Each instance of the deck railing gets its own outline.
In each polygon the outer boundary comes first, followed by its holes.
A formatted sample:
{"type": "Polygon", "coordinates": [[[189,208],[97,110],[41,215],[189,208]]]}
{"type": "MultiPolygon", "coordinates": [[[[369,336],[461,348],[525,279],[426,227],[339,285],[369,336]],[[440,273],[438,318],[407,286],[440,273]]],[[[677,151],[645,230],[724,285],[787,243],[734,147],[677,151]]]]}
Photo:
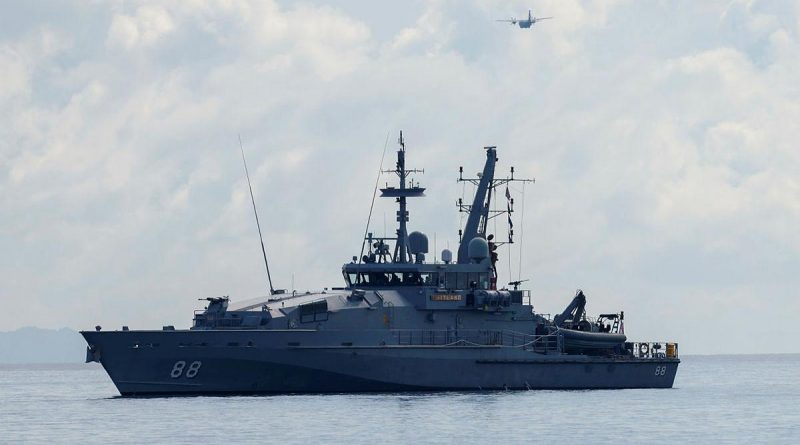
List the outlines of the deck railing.
{"type": "Polygon", "coordinates": [[[627,349],[631,351],[634,357],[639,358],[679,358],[678,347],[678,343],[674,342],[627,342],[625,345],[627,349]]]}
{"type": "Polygon", "coordinates": [[[440,330],[396,329],[392,331],[397,345],[419,346],[487,346],[513,347],[542,353],[560,351],[562,346],[557,335],[534,335],[508,330],[460,330],[456,329],[440,330]]]}

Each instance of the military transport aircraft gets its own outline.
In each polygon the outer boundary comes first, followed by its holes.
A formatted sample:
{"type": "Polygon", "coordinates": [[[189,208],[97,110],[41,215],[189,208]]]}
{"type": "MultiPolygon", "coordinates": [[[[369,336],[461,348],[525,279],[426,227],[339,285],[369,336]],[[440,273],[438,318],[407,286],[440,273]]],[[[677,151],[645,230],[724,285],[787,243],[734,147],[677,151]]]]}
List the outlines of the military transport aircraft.
{"type": "Polygon", "coordinates": [[[509,19],[496,20],[499,22],[506,22],[512,25],[518,24],[520,28],[526,29],[532,27],[532,25],[539,21],[547,19],[551,19],[554,17],[533,17],[531,10],[529,10],[527,19],[517,19],[513,17],[509,19]]]}

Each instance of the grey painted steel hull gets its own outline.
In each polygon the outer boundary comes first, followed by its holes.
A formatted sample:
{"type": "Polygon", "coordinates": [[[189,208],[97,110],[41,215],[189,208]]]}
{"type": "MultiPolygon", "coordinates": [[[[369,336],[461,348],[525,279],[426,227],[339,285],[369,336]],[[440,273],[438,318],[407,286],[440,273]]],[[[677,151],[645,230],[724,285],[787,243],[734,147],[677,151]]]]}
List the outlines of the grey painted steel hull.
{"type": "MultiPolygon", "coordinates": [[[[297,340],[299,332],[243,331],[120,331],[114,332],[83,332],[87,342],[95,346],[99,360],[122,395],[269,393],[300,393],[525,389],[583,389],[672,388],[679,359],[648,359],[592,357],[582,355],[540,354],[520,349],[495,346],[361,346],[287,346],[286,338],[297,340]],[[187,372],[194,365],[195,371],[187,372]],[[223,339],[226,343],[214,343],[223,339]]],[[[314,331],[308,331],[306,337],[312,339],[314,331]]]]}

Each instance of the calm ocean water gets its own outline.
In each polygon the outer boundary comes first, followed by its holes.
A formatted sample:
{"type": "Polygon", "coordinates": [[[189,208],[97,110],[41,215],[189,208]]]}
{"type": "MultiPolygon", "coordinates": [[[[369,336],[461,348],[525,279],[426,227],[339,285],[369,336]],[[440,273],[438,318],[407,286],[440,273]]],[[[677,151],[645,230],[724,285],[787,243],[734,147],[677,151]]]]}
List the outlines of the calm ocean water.
{"type": "Polygon", "coordinates": [[[270,444],[315,443],[377,444],[382,443],[525,443],[541,442],[635,444],[676,443],[800,443],[800,355],[764,355],[756,356],[690,356],[684,358],[673,390],[549,391],[343,395],[311,395],[121,399],[101,367],[94,365],[0,366],[0,443],[266,443],[270,444]]]}

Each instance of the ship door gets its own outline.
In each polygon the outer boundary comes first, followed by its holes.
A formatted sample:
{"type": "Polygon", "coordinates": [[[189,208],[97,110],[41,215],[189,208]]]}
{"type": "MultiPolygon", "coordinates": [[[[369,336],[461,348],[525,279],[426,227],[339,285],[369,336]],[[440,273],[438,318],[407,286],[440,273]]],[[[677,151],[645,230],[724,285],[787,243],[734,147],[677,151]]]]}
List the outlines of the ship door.
{"type": "Polygon", "coordinates": [[[392,326],[394,315],[394,304],[391,302],[386,302],[385,307],[385,312],[383,316],[383,321],[385,326],[391,330],[392,326]]]}

